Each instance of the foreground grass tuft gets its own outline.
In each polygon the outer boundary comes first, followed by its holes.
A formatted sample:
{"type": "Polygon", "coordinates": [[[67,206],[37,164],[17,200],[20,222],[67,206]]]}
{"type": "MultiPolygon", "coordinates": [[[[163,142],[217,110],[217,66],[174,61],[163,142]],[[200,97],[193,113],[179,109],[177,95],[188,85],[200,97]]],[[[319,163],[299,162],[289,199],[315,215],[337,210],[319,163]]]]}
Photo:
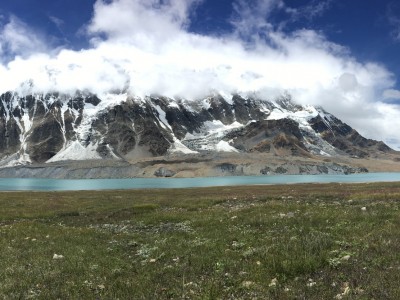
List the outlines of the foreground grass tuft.
{"type": "Polygon", "coordinates": [[[256,299],[400,299],[400,183],[381,184],[325,184],[207,188],[201,189],[64,192],[0,193],[0,299],[256,299]]]}

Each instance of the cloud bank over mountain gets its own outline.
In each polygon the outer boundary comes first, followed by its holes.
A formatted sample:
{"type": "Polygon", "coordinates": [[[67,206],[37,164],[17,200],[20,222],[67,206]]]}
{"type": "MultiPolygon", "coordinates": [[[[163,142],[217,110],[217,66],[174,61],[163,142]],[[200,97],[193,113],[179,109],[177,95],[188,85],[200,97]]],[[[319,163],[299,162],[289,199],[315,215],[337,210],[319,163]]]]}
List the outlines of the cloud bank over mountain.
{"type": "MultiPolygon", "coordinates": [[[[92,47],[78,51],[61,48],[53,48],[44,35],[33,31],[14,15],[0,30],[0,54],[3,59],[0,68],[0,92],[17,89],[22,93],[56,91],[68,93],[78,89],[100,94],[104,93],[125,91],[138,96],[157,94],[171,97],[200,98],[214,92],[227,93],[255,93],[263,97],[271,98],[286,91],[293,95],[295,101],[305,104],[321,105],[369,137],[383,140],[394,146],[400,145],[400,129],[399,107],[382,101],[398,93],[393,88],[395,81],[392,73],[379,63],[358,61],[345,46],[330,42],[323,33],[307,29],[299,29],[288,33],[281,28],[282,24],[273,24],[271,16],[280,10],[297,17],[305,12],[290,8],[282,0],[254,1],[250,4],[242,0],[233,1],[231,22],[233,29],[230,33],[206,35],[190,31],[191,19],[196,17],[196,7],[202,4],[200,0],[120,0],[106,1],[98,0],[94,5],[92,18],[84,27],[84,32],[92,47]]],[[[319,14],[329,7],[328,0],[318,4],[319,14]]]]}

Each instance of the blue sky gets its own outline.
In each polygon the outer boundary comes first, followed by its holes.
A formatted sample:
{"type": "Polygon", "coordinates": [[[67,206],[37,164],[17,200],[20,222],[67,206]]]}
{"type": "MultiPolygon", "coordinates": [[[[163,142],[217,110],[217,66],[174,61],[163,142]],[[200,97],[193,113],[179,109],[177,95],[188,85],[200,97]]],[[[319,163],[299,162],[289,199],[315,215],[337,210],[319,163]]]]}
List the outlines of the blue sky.
{"type": "MultiPolygon", "coordinates": [[[[307,28],[323,32],[330,41],[340,44],[348,48],[354,56],[363,61],[375,61],[383,64],[400,79],[400,2],[393,0],[349,0],[329,1],[289,0],[285,1],[288,6],[299,10],[304,9],[304,14],[293,21],[289,19],[293,16],[278,10],[275,15],[270,16],[270,20],[277,26],[285,26],[281,29],[288,32],[301,28],[307,28]],[[326,3],[321,10],[313,16],[307,10],[315,11],[317,6],[322,3],[326,3]]],[[[88,40],[82,32],[92,17],[95,0],[81,0],[77,1],[65,0],[3,0],[0,4],[0,12],[2,24],[6,23],[10,16],[15,16],[35,30],[48,37],[54,45],[77,49],[88,47],[88,40]]],[[[192,22],[190,27],[191,31],[204,34],[221,34],[232,31],[232,26],[230,22],[234,17],[232,11],[232,0],[206,0],[197,7],[191,18],[192,22]]]]}
{"type": "MultiPolygon", "coordinates": [[[[307,28],[323,32],[330,41],[340,44],[348,48],[354,56],[363,61],[375,61],[383,64],[400,79],[400,3],[395,0],[349,0],[329,1],[288,0],[284,2],[289,6],[299,10],[304,9],[304,15],[300,16],[294,20],[290,20],[291,16],[281,11],[269,17],[276,27],[286,22],[282,30],[289,32],[301,28],[307,28]],[[316,15],[309,14],[307,10],[315,11],[317,6],[322,3],[326,3],[316,15]]],[[[35,30],[50,38],[54,46],[56,45],[76,49],[88,47],[88,40],[82,32],[92,17],[95,0],[81,0],[77,1],[65,0],[3,0],[0,4],[0,12],[2,24],[6,23],[11,15],[15,16],[35,30]]],[[[232,17],[232,0],[205,0],[197,8],[192,17],[191,31],[204,34],[222,34],[233,30],[230,22],[232,17]]]]}
{"type": "Polygon", "coordinates": [[[112,90],[129,90],[138,96],[154,93],[195,98],[211,91],[224,92],[258,92],[268,98],[288,90],[299,103],[321,105],[369,137],[386,141],[393,147],[400,147],[400,77],[400,2],[393,0],[217,0],[45,0],[1,0],[0,5],[0,92],[20,87],[23,81],[33,80],[38,89],[70,91],[75,88],[101,93],[112,90]]]}

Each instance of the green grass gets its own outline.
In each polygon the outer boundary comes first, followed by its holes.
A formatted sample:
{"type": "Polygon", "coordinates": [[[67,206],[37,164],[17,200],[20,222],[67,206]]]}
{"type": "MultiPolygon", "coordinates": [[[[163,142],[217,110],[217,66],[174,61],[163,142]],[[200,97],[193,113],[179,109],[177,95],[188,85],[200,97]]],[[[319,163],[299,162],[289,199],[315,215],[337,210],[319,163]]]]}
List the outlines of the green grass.
{"type": "Polygon", "coordinates": [[[64,192],[22,192],[0,193],[0,299],[400,299],[400,183],[374,184],[322,184],[210,188],[198,189],[64,192]],[[63,256],[58,259],[54,259],[54,254],[63,256]]]}

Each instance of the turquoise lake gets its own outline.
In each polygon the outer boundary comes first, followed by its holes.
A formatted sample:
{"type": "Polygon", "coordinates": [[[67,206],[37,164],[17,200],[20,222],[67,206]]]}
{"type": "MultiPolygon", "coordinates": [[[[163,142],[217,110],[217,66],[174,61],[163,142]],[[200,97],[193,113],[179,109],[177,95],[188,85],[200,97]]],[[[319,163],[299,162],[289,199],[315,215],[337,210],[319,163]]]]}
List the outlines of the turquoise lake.
{"type": "Polygon", "coordinates": [[[183,188],[202,187],[225,186],[250,185],[277,184],[314,183],[327,183],[331,182],[340,183],[371,182],[387,182],[400,181],[400,173],[366,173],[364,174],[340,175],[285,175],[263,176],[246,176],[224,177],[184,178],[143,178],[121,179],[81,179],[77,180],[59,179],[30,179],[20,178],[0,179],[0,191],[66,191],[89,190],[113,190],[126,189],[183,188]]]}

